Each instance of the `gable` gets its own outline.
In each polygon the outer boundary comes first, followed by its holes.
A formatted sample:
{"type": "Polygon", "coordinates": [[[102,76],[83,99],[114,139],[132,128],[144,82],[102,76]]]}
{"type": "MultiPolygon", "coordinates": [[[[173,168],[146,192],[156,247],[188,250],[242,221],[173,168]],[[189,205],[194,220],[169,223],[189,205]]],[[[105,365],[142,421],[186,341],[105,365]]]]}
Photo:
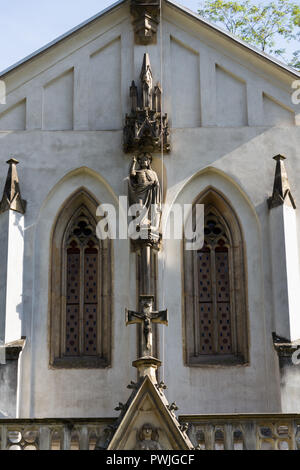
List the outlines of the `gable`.
{"type": "Polygon", "coordinates": [[[168,409],[169,405],[162,391],[158,391],[157,384],[155,385],[147,375],[143,381],[139,383],[138,387],[128,401],[125,414],[119,418],[118,426],[106,450],[184,450],[192,449],[193,446],[186,434],[181,431],[180,426],[173,412],[168,409]],[[147,427],[152,429],[151,442],[143,437],[143,428],[147,427]]]}

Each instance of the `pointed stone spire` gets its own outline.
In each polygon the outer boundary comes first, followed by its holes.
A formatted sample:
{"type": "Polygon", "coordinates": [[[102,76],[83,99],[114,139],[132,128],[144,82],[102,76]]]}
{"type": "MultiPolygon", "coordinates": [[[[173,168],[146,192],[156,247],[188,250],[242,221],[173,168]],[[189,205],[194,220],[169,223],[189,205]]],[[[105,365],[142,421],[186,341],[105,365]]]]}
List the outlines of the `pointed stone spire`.
{"type": "Polygon", "coordinates": [[[149,55],[148,53],[145,53],[143,58],[143,62],[140,77],[142,81],[143,81],[147,80],[148,82],[151,78],[151,85],[152,83],[152,72],[149,55]]]}
{"type": "Polygon", "coordinates": [[[277,155],[272,158],[276,161],[276,165],[274,183],[272,196],[268,200],[268,205],[269,209],[285,204],[290,204],[295,210],[296,208],[295,202],[292,196],[289,183],[287,174],[284,163],[285,157],[281,155],[277,155]]]}
{"type": "Polygon", "coordinates": [[[160,113],[161,111],[161,105],[162,89],[160,83],[158,82],[154,89],[153,98],[153,108],[156,112],[160,113]]]}
{"type": "Polygon", "coordinates": [[[24,214],[26,210],[26,201],[21,198],[18,176],[16,166],[19,163],[16,159],[12,158],[6,162],[9,166],[8,172],[2,199],[0,205],[0,214],[8,210],[12,210],[24,214]]]}
{"type": "Polygon", "coordinates": [[[132,81],[132,84],[130,88],[131,109],[132,114],[133,113],[137,110],[138,104],[138,91],[134,81],[132,81]]]}

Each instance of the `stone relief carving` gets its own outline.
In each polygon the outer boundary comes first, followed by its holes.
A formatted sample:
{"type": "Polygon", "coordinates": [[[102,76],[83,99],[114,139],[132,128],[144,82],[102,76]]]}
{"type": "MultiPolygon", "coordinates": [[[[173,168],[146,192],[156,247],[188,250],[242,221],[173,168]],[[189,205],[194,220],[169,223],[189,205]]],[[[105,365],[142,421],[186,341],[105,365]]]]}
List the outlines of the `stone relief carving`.
{"type": "Polygon", "coordinates": [[[159,83],[153,87],[153,76],[148,53],[144,54],[143,64],[140,76],[141,83],[139,92],[134,80],[130,88],[131,113],[126,115],[124,130],[124,149],[125,153],[139,151],[160,152],[162,145],[165,152],[170,152],[168,120],[167,114],[162,115],[161,111],[162,103],[161,97],[162,95],[162,90],[159,83]]]}
{"type": "Polygon", "coordinates": [[[160,0],[131,0],[130,11],[133,18],[133,24],[135,35],[135,43],[141,45],[156,44],[157,30],[159,22],[160,8],[160,0]]]}
{"type": "Polygon", "coordinates": [[[161,446],[158,441],[159,440],[159,436],[158,429],[153,426],[153,425],[149,423],[145,423],[142,427],[137,433],[137,439],[135,447],[133,450],[164,450],[161,446]]]}

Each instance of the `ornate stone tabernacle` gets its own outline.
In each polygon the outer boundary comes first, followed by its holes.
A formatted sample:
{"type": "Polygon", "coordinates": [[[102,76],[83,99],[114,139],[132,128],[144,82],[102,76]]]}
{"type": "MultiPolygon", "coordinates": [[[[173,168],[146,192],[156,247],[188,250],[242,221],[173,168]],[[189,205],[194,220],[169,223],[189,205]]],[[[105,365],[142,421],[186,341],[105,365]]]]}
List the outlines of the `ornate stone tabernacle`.
{"type": "Polygon", "coordinates": [[[145,53],[140,77],[141,81],[140,92],[134,81],[130,87],[131,113],[126,115],[124,130],[124,151],[127,153],[136,151],[155,152],[160,152],[162,147],[165,152],[170,152],[168,120],[167,114],[162,115],[162,101],[161,103],[162,90],[159,83],[153,87],[153,76],[148,53],[145,53]]]}

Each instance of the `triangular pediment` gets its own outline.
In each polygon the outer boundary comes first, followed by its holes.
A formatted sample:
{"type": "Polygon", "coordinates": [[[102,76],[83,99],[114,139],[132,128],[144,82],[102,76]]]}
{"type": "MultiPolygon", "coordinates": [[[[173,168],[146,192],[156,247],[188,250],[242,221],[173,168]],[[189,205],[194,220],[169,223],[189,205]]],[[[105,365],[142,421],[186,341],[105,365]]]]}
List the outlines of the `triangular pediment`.
{"type": "MultiPolygon", "coordinates": [[[[265,126],[293,126],[299,121],[298,112],[291,100],[292,89],[291,84],[300,74],[209,23],[198,15],[168,0],[163,0],[157,30],[162,22],[164,38],[161,46],[158,33],[148,52],[155,87],[159,81],[163,115],[167,115],[170,128],[226,127],[265,126]]],[[[130,8],[131,0],[120,0],[105,10],[0,74],[6,88],[6,103],[1,106],[0,131],[40,130],[50,131],[122,131],[126,115],[130,110],[128,95],[131,81],[139,82],[142,63],[142,54],[147,50],[135,42],[135,24],[130,8]],[[137,46],[140,52],[135,54],[137,46]]],[[[150,124],[146,121],[140,134],[153,134],[150,124]]]]}
{"type": "Polygon", "coordinates": [[[128,408],[121,418],[119,424],[109,445],[107,450],[188,450],[194,448],[186,434],[182,431],[174,413],[168,409],[169,405],[167,400],[162,390],[152,383],[147,375],[140,385],[130,398],[128,404],[128,408]]]}

